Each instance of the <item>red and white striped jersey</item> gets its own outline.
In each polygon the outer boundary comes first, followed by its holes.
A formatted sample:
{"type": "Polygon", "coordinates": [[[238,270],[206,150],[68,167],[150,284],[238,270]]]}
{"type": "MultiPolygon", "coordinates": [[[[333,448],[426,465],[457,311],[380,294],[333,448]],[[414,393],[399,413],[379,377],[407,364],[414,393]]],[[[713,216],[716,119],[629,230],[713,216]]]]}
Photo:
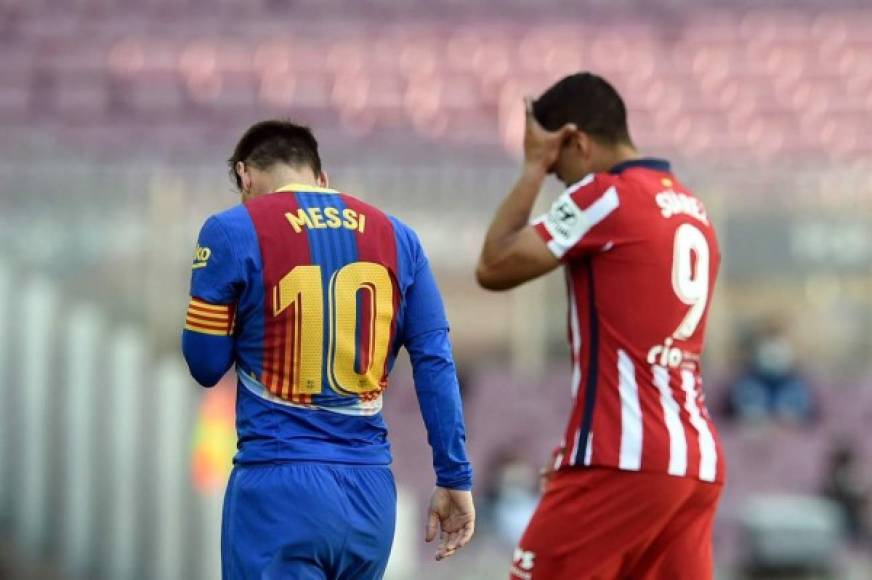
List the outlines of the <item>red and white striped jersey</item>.
{"type": "Polygon", "coordinates": [[[588,465],[615,467],[623,470],[660,472],[718,482],[724,481],[724,464],[717,433],[705,407],[700,366],[708,311],[721,257],[715,232],[702,203],[672,175],[667,161],[642,158],[620,164],[607,173],[591,174],[567,189],[533,226],[551,250],[566,266],[569,303],[569,333],[573,364],[572,385],[573,408],[555,468],[588,465]]]}

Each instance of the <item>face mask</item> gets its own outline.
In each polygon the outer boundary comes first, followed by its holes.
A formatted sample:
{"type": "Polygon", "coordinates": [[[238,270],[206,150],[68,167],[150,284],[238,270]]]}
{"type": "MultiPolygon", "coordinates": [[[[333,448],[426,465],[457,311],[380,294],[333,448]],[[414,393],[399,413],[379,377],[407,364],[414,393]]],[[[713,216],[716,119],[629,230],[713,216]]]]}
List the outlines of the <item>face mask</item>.
{"type": "Polygon", "coordinates": [[[762,372],[772,375],[782,375],[788,373],[794,366],[795,358],[792,346],[783,338],[764,339],[758,346],[755,353],[755,361],[757,366],[762,372]]]}

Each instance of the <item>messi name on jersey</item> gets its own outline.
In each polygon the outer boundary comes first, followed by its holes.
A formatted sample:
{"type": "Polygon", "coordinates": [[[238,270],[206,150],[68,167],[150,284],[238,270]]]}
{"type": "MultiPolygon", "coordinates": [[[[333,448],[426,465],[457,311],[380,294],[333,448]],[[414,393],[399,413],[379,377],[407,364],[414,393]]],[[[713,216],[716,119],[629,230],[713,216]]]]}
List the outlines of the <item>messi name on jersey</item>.
{"type": "Polygon", "coordinates": [[[300,208],[295,213],[289,212],[285,213],[286,218],[296,233],[303,233],[303,228],[314,229],[322,229],[326,228],[335,229],[343,228],[365,234],[366,215],[349,208],[340,209],[335,207],[328,206],[323,208],[316,207],[300,208]]]}

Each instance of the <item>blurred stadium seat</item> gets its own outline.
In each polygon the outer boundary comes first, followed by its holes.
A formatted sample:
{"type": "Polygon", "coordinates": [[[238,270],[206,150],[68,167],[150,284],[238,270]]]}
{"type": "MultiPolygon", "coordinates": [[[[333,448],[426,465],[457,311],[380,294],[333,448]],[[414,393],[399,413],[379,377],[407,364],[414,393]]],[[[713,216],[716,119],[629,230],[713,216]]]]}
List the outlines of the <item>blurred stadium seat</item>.
{"type": "MultiPolygon", "coordinates": [[[[164,121],[204,107],[218,127],[225,116],[250,117],[288,105],[312,110],[314,118],[335,115],[352,128],[360,129],[360,110],[367,109],[367,131],[389,130],[406,117],[412,126],[426,127],[418,111],[436,107],[435,117],[471,114],[500,115],[498,94],[509,85],[535,92],[563,73],[585,66],[601,71],[625,88],[636,113],[632,122],[643,129],[656,123],[667,153],[684,150],[688,131],[697,136],[691,147],[693,155],[712,158],[740,146],[762,159],[824,156],[849,160],[868,152],[868,132],[860,132],[834,148],[832,134],[841,135],[864,122],[870,112],[871,47],[863,24],[870,17],[849,1],[821,10],[770,9],[709,11],[705,4],[663,3],[683,11],[681,19],[640,15],[611,22],[609,15],[638,6],[632,0],[619,5],[590,2],[586,5],[605,14],[607,30],[586,22],[524,26],[441,23],[437,19],[395,20],[374,27],[380,9],[409,10],[401,1],[373,4],[354,20],[324,25],[322,18],[340,9],[336,3],[297,3],[298,9],[313,13],[313,21],[290,20],[276,35],[275,10],[281,10],[282,3],[250,3],[246,20],[228,43],[221,16],[224,5],[216,6],[211,17],[197,19],[201,4],[154,2],[141,5],[106,2],[81,3],[89,17],[52,5],[52,18],[44,18],[38,4],[10,4],[19,17],[9,23],[16,51],[0,63],[4,76],[33,86],[31,58],[45,80],[33,89],[55,104],[60,123],[101,118],[120,104],[125,112],[117,121],[131,125],[160,116],[164,121]],[[750,138],[736,142],[720,130],[738,115],[752,127],[750,138]],[[834,125],[814,122],[796,138],[784,138],[807,115],[835,116],[834,125]],[[158,15],[173,6],[170,26],[158,15]],[[428,100],[421,95],[429,89],[437,93],[428,100]],[[676,124],[681,131],[662,130],[676,124]]],[[[20,116],[27,95],[24,87],[0,94],[0,114],[5,120],[20,116]]],[[[488,9],[487,1],[464,6],[444,1],[441,8],[460,14],[488,9]]],[[[418,132],[435,141],[452,138],[450,129],[418,132]]],[[[561,14],[567,3],[554,2],[543,5],[543,14],[561,14]]],[[[515,1],[501,11],[525,13],[533,4],[515,1]]],[[[493,133],[487,145],[498,148],[506,145],[493,133]]],[[[144,138],[144,151],[154,145],[144,138]]]]}

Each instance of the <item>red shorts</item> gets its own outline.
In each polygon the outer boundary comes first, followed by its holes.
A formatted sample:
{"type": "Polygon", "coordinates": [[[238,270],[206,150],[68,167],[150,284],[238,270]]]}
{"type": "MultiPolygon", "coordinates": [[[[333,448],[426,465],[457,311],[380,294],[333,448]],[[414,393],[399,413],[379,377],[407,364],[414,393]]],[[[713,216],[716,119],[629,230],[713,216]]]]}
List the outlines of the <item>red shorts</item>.
{"type": "Polygon", "coordinates": [[[516,580],[705,580],[713,577],[712,526],[722,485],[656,473],[630,472],[607,468],[564,469],[554,475],[514,554],[510,578],[516,580]]]}

